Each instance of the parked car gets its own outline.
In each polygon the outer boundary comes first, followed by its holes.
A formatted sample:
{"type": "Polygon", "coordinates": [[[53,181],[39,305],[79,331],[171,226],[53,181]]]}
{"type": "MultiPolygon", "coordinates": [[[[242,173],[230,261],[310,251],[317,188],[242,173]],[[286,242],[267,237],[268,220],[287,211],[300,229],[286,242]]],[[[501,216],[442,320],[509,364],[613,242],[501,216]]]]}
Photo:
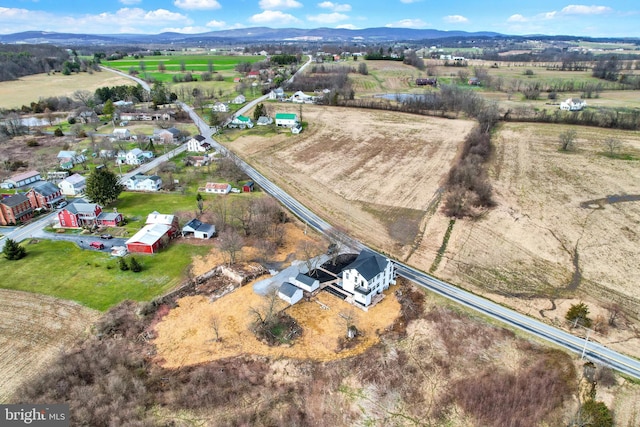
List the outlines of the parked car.
{"type": "Polygon", "coordinates": [[[57,206],[58,208],[62,208],[66,206],[67,206],[68,202],[66,201],[62,201],[60,202],[59,202],[57,206]]]}
{"type": "Polygon", "coordinates": [[[231,191],[233,193],[240,193],[241,191],[240,189],[236,188],[231,188],[230,192],[231,191]]]}
{"type": "Polygon", "coordinates": [[[112,235],[108,234],[101,234],[100,237],[102,239],[112,239],[113,237],[112,235]]]}
{"type": "Polygon", "coordinates": [[[92,242],[88,245],[96,249],[100,249],[98,250],[104,249],[105,246],[104,245],[102,242],[101,242],[96,241],[92,242]]]}

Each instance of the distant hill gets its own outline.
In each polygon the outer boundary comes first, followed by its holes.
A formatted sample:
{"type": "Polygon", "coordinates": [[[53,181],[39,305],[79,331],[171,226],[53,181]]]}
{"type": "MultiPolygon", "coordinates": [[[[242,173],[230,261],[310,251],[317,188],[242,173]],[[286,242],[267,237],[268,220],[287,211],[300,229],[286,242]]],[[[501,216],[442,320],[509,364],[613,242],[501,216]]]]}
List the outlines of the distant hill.
{"type": "Polygon", "coordinates": [[[0,35],[0,43],[19,44],[23,43],[36,44],[47,43],[59,45],[122,44],[137,43],[155,44],[172,43],[180,43],[191,44],[195,42],[240,42],[301,41],[305,40],[331,42],[348,41],[377,42],[388,41],[403,41],[457,37],[494,37],[502,35],[494,32],[443,31],[432,29],[389,28],[385,27],[355,30],[328,28],[321,28],[309,29],[254,27],[249,28],[215,31],[197,34],[186,34],[171,32],[152,35],[136,34],[106,34],[102,35],[47,32],[43,31],[30,31],[4,35],[0,35]]]}

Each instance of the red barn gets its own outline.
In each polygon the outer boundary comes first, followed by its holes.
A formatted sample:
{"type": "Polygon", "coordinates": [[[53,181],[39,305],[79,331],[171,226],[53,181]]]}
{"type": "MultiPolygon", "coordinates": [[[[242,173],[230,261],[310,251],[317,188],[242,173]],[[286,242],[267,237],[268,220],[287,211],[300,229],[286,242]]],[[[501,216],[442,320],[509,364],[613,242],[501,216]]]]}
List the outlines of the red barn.
{"type": "Polygon", "coordinates": [[[145,226],[133,236],[126,241],[127,250],[131,253],[155,253],[169,241],[171,226],[162,224],[150,224],[145,226]]]}

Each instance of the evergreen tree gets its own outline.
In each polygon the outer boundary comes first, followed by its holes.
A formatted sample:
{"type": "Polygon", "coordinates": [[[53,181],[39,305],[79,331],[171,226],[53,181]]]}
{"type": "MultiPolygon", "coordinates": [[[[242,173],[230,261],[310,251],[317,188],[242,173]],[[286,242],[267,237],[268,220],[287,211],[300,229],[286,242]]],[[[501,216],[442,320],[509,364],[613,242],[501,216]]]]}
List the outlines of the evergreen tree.
{"type": "Polygon", "coordinates": [[[591,319],[588,317],[589,309],[587,305],[581,302],[582,303],[571,305],[571,306],[566,314],[565,318],[570,322],[589,328],[592,323],[591,319]]]}
{"type": "Polygon", "coordinates": [[[264,105],[261,103],[255,107],[253,114],[253,120],[257,122],[258,118],[265,115],[264,111],[265,111],[264,105]]]}
{"type": "Polygon", "coordinates": [[[26,256],[26,249],[22,246],[16,241],[8,238],[2,251],[5,258],[9,260],[18,260],[26,256]]]}
{"type": "Polygon", "coordinates": [[[115,111],[115,108],[112,100],[108,99],[105,103],[103,109],[103,114],[108,117],[106,119],[111,120],[115,111]]]}
{"type": "Polygon", "coordinates": [[[116,200],[123,189],[122,185],[118,181],[118,177],[105,166],[100,166],[95,168],[87,179],[85,193],[92,201],[102,206],[103,206],[116,200]]]}
{"type": "Polygon", "coordinates": [[[124,258],[119,258],[118,265],[119,263],[119,269],[122,271],[128,271],[129,269],[129,267],[127,263],[124,258]]]}
{"type": "Polygon", "coordinates": [[[137,259],[132,257],[130,261],[130,267],[131,271],[135,272],[135,273],[143,271],[142,270],[142,266],[137,260],[137,259]]]}

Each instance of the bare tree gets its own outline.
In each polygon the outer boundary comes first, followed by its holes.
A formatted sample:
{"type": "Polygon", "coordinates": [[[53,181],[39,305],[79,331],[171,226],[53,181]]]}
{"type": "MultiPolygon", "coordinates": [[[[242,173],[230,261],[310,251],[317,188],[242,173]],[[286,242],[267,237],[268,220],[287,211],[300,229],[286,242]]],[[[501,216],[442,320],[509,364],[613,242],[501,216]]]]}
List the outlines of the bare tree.
{"type": "Polygon", "coordinates": [[[237,255],[241,250],[244,246],[244,241],[242,237],[233,229],[226,229],[219,234],[217,245],[220,250],[224,252],[227,256],[228,264],[230,265],[235,263],[237,255]]]}
{"type": "Polygon", "coordinates": [[[277,321],[278,313],[281,306],[277,288],[272,288],[264,298],[262,304],[258,307],[251,307],[250,312],[255,319],[254,322],[254,328],[259,329],[269,328],[272,325],[277,321]]]}
{"type": "Polygon", "coordinates": [[[72,98],[87,107],[92,108],[95,104],[94,94],[88,90],[77,90],[72,94],[72,98]]]}
{"type": "Polygon", "coordinates": [[[619,152],[622,146],[622,144],[620,140],[614,137],[607,137],[603,142],[603,144],[608,152],[610,156],[614,156],[617,152],[619,152]]]}
{"type": "Polygon", "coordinates": [[[559,134],[560,149],[563,151],[569,151],[574,149],[575,141],[577,133],[574,129],[570,129],[566,131],[559,134]]]}
{"type": "Polygon", "coordinates": [[[318,243],[314,241],[310,241],[305,239],[299,242],[297,247],[297,251],[299,258],[303,259],[309,273],[317,268],[318,264],[320,260],[319,256],[324,252],[324,248],[318,243]]]}
{"type": "Polygon", "coordinates": [[[346,312],[339,313],[339,316],[343,319],[346,330],[346,337],[349,339],[355,338],[358,334],[358,330],[355,322],[356,316],[353,308],[349,308],[346,312]]]}
{"type": "Polygon", "coordinates": [[[220,335],[220,322],[219,317],[214,315],[211,319],[210,322],[211,328],[213,329],[215,336],[215,341],[217,342],[221,342],[222,340],[221,336],[220,335]]]}

